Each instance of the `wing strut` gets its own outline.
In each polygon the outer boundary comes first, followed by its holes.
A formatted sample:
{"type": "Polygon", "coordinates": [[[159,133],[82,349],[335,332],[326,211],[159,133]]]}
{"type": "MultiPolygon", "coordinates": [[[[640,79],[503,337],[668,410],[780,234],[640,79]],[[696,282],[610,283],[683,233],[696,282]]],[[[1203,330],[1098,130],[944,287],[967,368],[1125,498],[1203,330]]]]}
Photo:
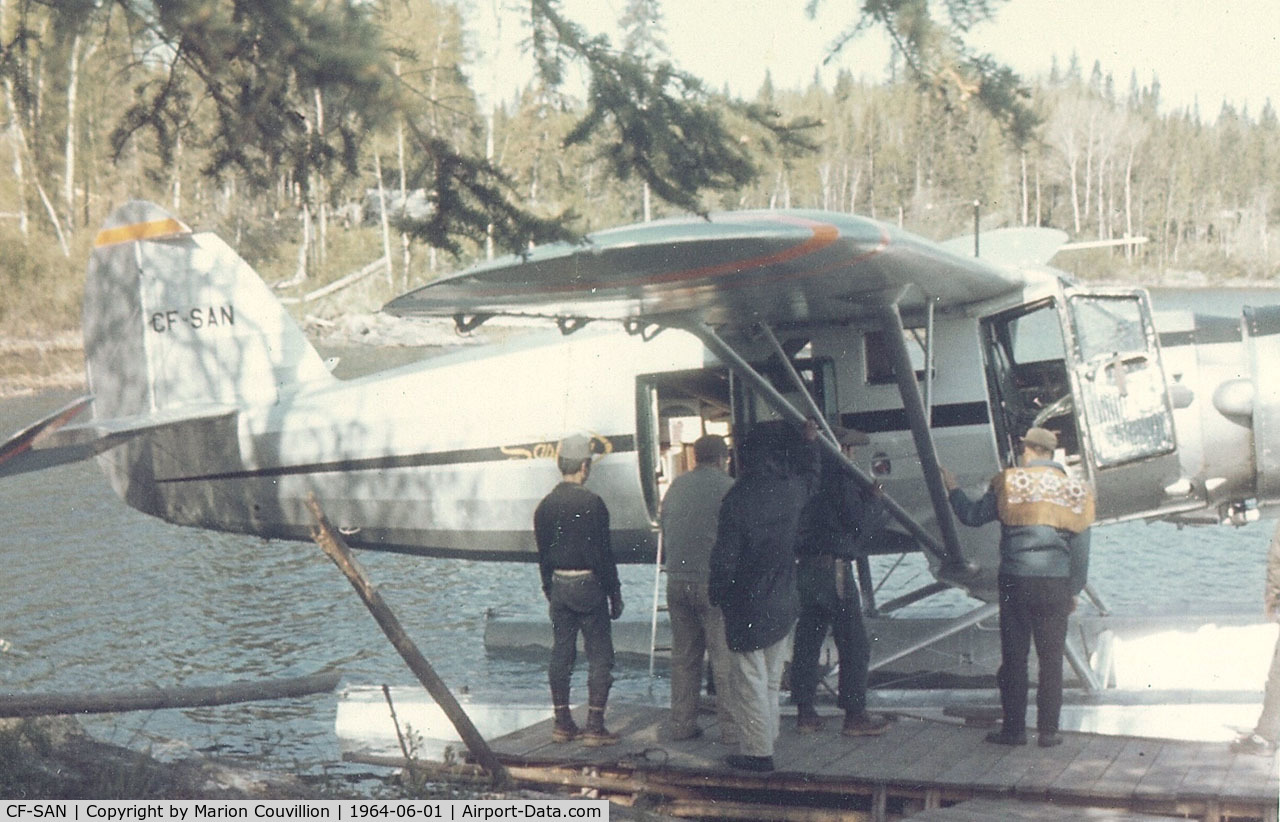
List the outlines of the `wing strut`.
{"type": "MultiPolygon", "coordinates": [[[[704,322],[688,325],[687,330],[699,338],[707,348],[739,376],[748,382],[772,408],[785,418],[799,425],[805,424],[806,416],[796,408],[767,380],[704,322]]],[[[881,497],[890,514],[927,550],[948,568],[955,569],[957,564],[949,561],[947,552],[934,536],[912,518],[909,512],[887,494],[881,497]]],[[[835,457],[862,487],[871,487],[875,483],[861,468],[846,458],[834,439],[820,436],[817,443],[835,457]]],[[[901,341],[901,330],[897,335],[901,341]]]]}
{"type": "Polygon", "coordinates": [[[913,435],[924,478],[929,492],[944,545],[937,554],[943,565],[942,570],[961,574],[973,571],[962,555],[956,524],[942,479],[940,467],[924,404],[906,343],[904,327],[897,302],[889,302],[880,306],[878,311],[884,336],[894,359],[894,370],[903,404],[913,435]]]}
{"type": "Polygon", "coordinates": [[[768,325],[761,323],[758,327],[771,345],[780,359],[791,380],[795,386],[799,395],[804,398],[809,415],[816,421],[828,438],[838,445],[838,441],[828,421],[805,386],[801,377],[794,367],[790,358],[772,330],[768,325]]]}

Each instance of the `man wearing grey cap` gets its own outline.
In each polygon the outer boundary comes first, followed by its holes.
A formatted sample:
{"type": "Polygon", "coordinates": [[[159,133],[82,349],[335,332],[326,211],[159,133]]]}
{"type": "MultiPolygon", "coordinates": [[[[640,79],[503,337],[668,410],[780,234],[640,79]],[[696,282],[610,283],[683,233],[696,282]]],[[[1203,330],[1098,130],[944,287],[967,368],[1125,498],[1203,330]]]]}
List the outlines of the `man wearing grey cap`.
{"type": "Polygon", "coordinates": [[[552,742],[568,742],[578,738],[588,747],[615,744],[619,738],[605,729],[604,715],[612,679],[614,659],[610,620],[620,618],[623,608],[618,574],[611,548],[608,511],[601,497],[583,487],[593,465],[589,438],[571,435],[560,442],[556,458],[563,480],[538,504],[533,517],[543,591],[548,600],[553,632],[553,645],[548,673],[555,715],[552,742]],[[588,657],[588,714],[586,727],[580,731],[571,714],[570,687],[579,631],[588,657]]]}
{"type": "Polygon", "coordinates": [[[1029,643],[1035,642],[1039,672],[1036,698],[1038,743],[1042,748],[1060,745],[1059,721],[1062,698],[1063,657],[1069,616],[1086,581],[1091,527],[1095,508],[1093,492],[1087,484],[1069,476],[1063,466],[1052,459],[1058,441],[1055,432],[1035,426],[1024,434],[1019,464],[996,474],[984,495],[974,502],[958,486],[950,471],[942,471],[952,509],[963,524],[976,527],[998,519],[1001,525],[998,589],[1002,659],[997,679],[1001,694],[1003,721],[1001,729],[986,736],[988,742],[1005,745],[1026,745],[1029,643]]]}

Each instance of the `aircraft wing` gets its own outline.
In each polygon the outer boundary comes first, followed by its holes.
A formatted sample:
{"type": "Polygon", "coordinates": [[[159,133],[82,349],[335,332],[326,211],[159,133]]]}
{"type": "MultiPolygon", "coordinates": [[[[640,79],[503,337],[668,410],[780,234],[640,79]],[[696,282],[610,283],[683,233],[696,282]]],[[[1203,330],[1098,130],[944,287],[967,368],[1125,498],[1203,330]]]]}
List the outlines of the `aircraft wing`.
{"type": "Polygon", "coordinates": [[[134,437],[180,423],[222,417],[236,412],[232,406],[202,406],[129,418],[97,420],[75,425],[67,424],[93,401],[89,396],[78,399],[13,435],[0,445],[0,478],[40,470],[96,456],[134,437]]]}
{"type": "Polygon", "coordinates": [[[674,318],[701,320],[712,325],[748,319],[774,323],[846,320],[902,294],[900,306],[906,310],[932,300],[941,305],[957,305],[988,299],[1021,286],[1024,280],[1016,271],[948,251],[940,246],[880,222],[847,214],[816,211],[773,210],[714,214],[709,219],[686,218],[657,221],[598,232],[577,243],[550,244],[488,262],[435,281],[391,301],[383,309],[396,316],[449,316],[482,319],[493,315],[670,322],[674,318]]]}

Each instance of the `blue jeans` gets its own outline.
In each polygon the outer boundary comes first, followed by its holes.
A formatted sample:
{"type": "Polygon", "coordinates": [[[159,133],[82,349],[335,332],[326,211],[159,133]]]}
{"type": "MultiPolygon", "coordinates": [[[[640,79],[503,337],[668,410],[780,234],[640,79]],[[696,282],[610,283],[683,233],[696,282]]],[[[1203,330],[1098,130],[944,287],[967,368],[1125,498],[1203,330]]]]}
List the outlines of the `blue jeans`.
{"type": "Polygon", "coordinates": [[[800,603],[800,613],[796,628],[791,673],[792,701],[798,704],[813,704],[819,679],[819,655],[829,627],[832,633],[839,657],[838,687],[838,705],[847,712],[858,714],[865,712],[870,658],[870,645],[863,621],[856,583],[850,574],[843,598],[837,589],[835,563],[840,561],[829,556],[800,558],[797,570],[797,585],[800,603]]]}
{"type": "Polygon", "coordinates": [[[582,633],[588,664],[588,704],[592,707],[605,708],[612,680],[611,670],[614,664],[614,657],[608,599],[602,587],[593,574],[566,579],[554,575],[548,596],[553,635],[553,644],[548,673],[553,705],[569,706],[571,676],[576,659],[578,633],[582,633]]]}

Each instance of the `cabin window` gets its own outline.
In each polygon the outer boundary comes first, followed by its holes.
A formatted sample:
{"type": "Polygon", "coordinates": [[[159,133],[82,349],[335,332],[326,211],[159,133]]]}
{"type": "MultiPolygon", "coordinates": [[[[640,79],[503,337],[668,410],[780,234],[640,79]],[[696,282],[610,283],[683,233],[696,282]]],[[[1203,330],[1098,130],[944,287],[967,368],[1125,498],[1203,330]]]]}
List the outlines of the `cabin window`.
{"type": "MultiPolygon", "coordinates": [[[[863,336],[864,372],[867,385],[891,385],[896,383],[894,367],[894,356],[882,331],[867,331],[863,336]]],[[[903,329],[904,340],[917,380],[924,380],[926,343],[926,330],[922,327],[909,327],[903,329]]]]}
{"type": "MultiPolygon", "coordinates": [[[[792,365],[816,405],[828,421],[835,422],[838,418],[838,406],[834,362],[830,357],[818,357],[810,359],[793,360],[792,365]]],[[[743,380],[733,380],[734,420],[738,425],[780,419],[780,415],[743,380]]],[[[807,404],[799,392],[790,374],[779,361],[756,363],[752,366],[769,380],[772,386],[803,414],[808,414],[807,404]]]]}
{"type": "Polygon", "coordinates": [[[1111,357],[1123,352],[1142,352],[1148,348],[1140,303],[1136,299],[1101,297],[1073,297],[1070,303],[1081,362],[1088,362],[1100,357],[1111,357]]]}

